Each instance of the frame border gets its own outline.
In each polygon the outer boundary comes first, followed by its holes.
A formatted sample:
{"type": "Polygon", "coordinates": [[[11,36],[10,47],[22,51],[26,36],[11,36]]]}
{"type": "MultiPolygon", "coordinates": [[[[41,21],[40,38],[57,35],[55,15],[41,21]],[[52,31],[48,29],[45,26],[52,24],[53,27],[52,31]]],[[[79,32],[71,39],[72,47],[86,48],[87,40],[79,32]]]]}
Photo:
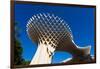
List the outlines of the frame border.
{"type": "Polygon", "coordinates": [[[94,62],[88,63],[81,63],[79,64],[78,65],[82,64],[89,64],[96,63],[96,6],[94,5],[87,5],[75,4],[71,4],[65,3],[67,4],[63,3],[57,3],[43,2],[29,1],[17,1],[11,0],[10,3],[11,3],[10,6],[10,19],[11,17],[10,21],[11,19],[10,26],[10,35],[11,33],[10,38],[11,43],[10,48],[11,46],[10,50],[11,48],[10,53],[11,54],[10,57],[11,55],[10,62],[10,67],[11,69],[18,68],[23,68],[36,67],[40,67],[51,66],[55,66],[68,65],[77,65],[78,64],[63,64],[64,63],[53,64],[45,64],[31,65],[17,65],[19,66],[15,65],[14,64],[14,33],[15,35],[14,28],[14,19],[15,15],[14,12],[15,8],[14,7],[15,3],[22,4],[43,4],[55,6],[66,6],[79,7],[91,8],[95,8],[94,16],[95,14],[94,19],[95,17],[94,24],[94,46],[95,44],[94,51],[95,51],[94,54],[94,62]]]}

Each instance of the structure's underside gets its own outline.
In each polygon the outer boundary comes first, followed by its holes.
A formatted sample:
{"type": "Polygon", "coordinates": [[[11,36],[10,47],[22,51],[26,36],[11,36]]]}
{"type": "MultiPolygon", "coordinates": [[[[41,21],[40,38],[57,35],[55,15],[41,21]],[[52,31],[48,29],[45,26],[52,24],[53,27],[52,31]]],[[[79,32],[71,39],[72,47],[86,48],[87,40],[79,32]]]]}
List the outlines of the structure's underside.
{"type": "Polygon", "coordinates": [[[41,13],[33,16],[31,16],[33,17],[29,19],[27,26],[27,31],[29,36],[32,40],[33,41],[38,43],[38,47],[37,51],[30,64],[48,64],[52,63],[51,60],[52,62],[52,57],[55,51],[64,51],[69,53],[72,54],[73,57],[82,55],[86,55],[86,56],[90,54],[90,47],[84,48],[78,48],[78,46],[74,43],[72,33],[67,23],[65,22],[67,21],[65,21],[59,17],[52,14],[47,13],[47,14],[42,13],[41,15],[41,13]]]}

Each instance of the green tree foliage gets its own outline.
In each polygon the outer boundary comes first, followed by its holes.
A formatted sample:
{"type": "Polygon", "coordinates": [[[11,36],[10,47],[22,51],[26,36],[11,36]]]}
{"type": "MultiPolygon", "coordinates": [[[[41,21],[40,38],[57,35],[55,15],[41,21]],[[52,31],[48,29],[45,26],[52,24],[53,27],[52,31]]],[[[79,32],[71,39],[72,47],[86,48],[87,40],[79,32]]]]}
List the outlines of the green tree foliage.
{"type": "Polygon", "coordinates": [[[14,59],[15,65],[18,65],[23,64],[24,60],[22,57],[23,48],[21,46],[21,42],[20,44],[19,40],[15,39],[14,44],[15,42],[14,51],[14,59]]]}
{"type": "Polygon", "coordinates": [[[26,60],[22,57],[23,49],[21,43],[19,39],[20,35],[20,32],[19,34],[20,29],[17,22],[15,22],[15,28],[14,33],[15,31],[14,44],[14,64],[17,65],[26,65],[30,63],[30,61],[24,61],[26,60]]]}

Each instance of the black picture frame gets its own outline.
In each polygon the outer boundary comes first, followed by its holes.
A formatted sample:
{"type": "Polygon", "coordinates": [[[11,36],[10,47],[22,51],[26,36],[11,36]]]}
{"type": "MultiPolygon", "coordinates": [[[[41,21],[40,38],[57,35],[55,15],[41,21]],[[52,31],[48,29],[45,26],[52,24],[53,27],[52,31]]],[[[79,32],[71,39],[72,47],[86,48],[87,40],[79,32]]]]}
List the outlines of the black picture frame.
{"type": "MultiPolygon", "coordinates": [[[[14,34],[15,36],[14,27],[14,16],[15,18],[14,9],[15,9],[14,6],[15,3],[22,4],[43,4],[57,6],[66,6],[79,7],[84,7],[91,8],[95,8],[95,14],[94,12],[95,17],[93,18],[95,18],[94,22],[95,20],[94,25],[94,29],[95,33],[94,36],[95,34],[94,38],[95,44],[95,49],[94,47],[95,51],[95,55],[94,53],[95,59],[94,57],[94,62],[91,63],[96,63],[96,6],[94,5],[87,5],[73,4],[69,4],[65,3],[67,4],[59,3],[53,3],[41,2],[27,1],[13,1],[11,0],[11,30],[10,28],[11,32],[11,36],[10,34],[11,40],[11,66],[9,66],[13,69],[14,68],[24,68],[35,67],[39,67],[50,66],[54,66],[65,65],[67,64],[46,64],[32,65],[26,65],[22,66],[22,65],[15,66],[14,63],[14,34]]],[[[72,65],[74,64],[69,64],[72,65]]],[[[83,62],[82,64],[84,64],[83,62]]],[[[90,64],[90,63],[89,62],[89,64],[90,64]]]]}

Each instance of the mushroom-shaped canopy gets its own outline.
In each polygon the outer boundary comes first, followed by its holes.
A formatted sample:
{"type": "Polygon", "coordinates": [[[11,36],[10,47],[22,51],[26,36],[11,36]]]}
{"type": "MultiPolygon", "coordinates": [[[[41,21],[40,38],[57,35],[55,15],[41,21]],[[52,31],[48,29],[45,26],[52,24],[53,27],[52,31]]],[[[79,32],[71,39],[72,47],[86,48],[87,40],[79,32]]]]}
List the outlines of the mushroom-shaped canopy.
{"type": "Polygon", "coordinates": [[[41,13],[39,14],[33,15],[29,20],[27,24],[27,32],[29,36],[32,40],[33,41],[38,43],[42,42],[41,43],[53,45],[51,46],[55,47],[59,47],[59,45],[62,45],[63,47],[64,43],[62,43],[66,40],[69,41],[67,40],[71,41],[73,38],[72,33],[67,23],[65,22],[67,21],[65,21],[61,18],[57,16],[56,16],[53,14],[45,13],[47,14],[43,13],[41,13]]]}

